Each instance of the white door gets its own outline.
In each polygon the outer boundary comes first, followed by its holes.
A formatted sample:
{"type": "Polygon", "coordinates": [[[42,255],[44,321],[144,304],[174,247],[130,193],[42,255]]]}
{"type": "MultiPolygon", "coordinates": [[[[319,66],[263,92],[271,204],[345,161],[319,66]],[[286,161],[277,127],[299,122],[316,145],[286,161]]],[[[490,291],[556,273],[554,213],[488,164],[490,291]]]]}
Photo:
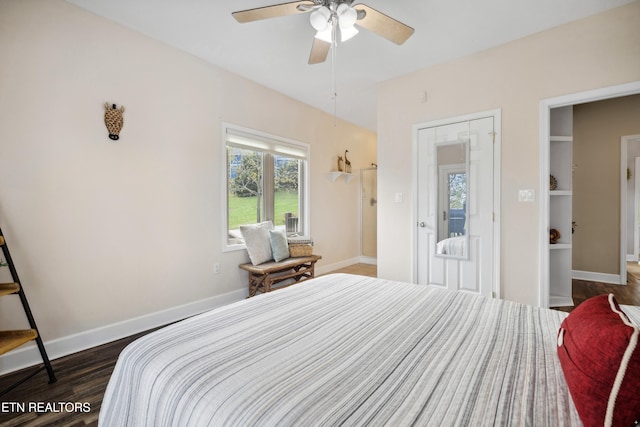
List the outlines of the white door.
{"type": "Polygon", "coordinates": [[[464,120],[458,119],[428,123],[417,129],[417,154],[416,271],[418,283],[440,286],[453,290],[462,290],[490,296],[494,290],[494,282],[494,177],[494,142],[496,135],[496,122],[499,118],[499,111],[464,120]],[[464,204],[463,227],[456,226],[457,233],[448,232],[443,237],[442,230],[453,228],[441,226],[444,220],[448,220],[451,210],[446,204],[447,196],[442,196],[449,190],[443,182],[448,182],[440,176],[453,166],[443,165],[440,159],[446,156],[441,154],[444,147],[467,151],[467,155],[461,154],[466,166],[461,168],[459,161],[456,167],[459,173],[465,172],[466,197],[460,203],[464,204]],[[465,245],[461,252],[443,250],[440,244],[448,239],[456,245],[465,245]]]}

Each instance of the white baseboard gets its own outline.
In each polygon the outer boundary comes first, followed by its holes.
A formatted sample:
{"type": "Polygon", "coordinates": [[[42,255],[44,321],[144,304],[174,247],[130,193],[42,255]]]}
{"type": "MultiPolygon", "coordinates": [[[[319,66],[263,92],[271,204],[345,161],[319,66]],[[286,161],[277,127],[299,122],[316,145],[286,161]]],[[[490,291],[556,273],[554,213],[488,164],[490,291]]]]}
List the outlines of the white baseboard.
{"type": "MultiPolygon", "coordinates": [[[[45,347],[50,360],[54,360],[61,357],[104,344],[151,329],[161,326],[222,306],[244,299],[247,295],[247,289],[242,289],[190,303],[108,325],[90,330],[44,342],[45,347]]],[[[0,375],[43,363],[42,359],[35,343],[23,346],[23,347],[0,356],[0,375]]]]}
{"type": "Polygon", "coordinates": [[[549,307],[565,307],[574,306],[574,302],[572,297],[570,296],[564,296],[550,295],[549,298],[549,307]]]}
{"type": "Polygon", "coordinates": [[[340,269],[360,262],[360,257],[353,258],[344,260],[334,263],[326,265],[316,266],[315,271],[316,269],[316,275],[321,275],[326,274],[332,271],[340,269]]]}
{"type": "Polygon", "coordinates": [[[360,256],[359,261],[361,263],[372,265],[377,265],[377,258],[373,257],[364,256],[360,256]]]}
{"type": "Polygon", "coordinates": [[[361,256],[357,257],[344,260],[334,263],[326,265],[318,266],[316,267],[316,271],[317,275],[327,274],[332,271],[341,269],[356,264],[361,263],[373,265],[377,265],[377,258],[361,256]]]}
{"type": "MultiPolygon", "coordinates": [[[[582,271],[576,270],[572,270],[572,278],[582,280],[600,282],[620,285],[621,283],[619,274],[612,274],[593,272],[582,271]]],[[[626,277],[624,282],[626,284],[626,277]]]]}
{"type": "Polygon", "coordinates": [[[638,257],[636,255],[632,254],[627,254],[626,257],[626,261],[629,262],[636,262],[638,261],[638,257]]]}

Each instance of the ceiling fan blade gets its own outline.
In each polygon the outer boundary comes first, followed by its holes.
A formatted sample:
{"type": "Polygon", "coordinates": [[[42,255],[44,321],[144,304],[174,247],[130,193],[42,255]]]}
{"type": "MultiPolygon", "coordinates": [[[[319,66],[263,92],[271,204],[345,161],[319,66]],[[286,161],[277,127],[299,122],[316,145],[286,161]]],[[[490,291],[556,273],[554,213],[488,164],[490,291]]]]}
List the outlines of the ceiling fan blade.
{"type": "Polygon", "coordinates": [[[310,0],[298,1],[274,5],[246,10],[233,12],[232,15],[239,23],[245,23],[265,19],[296,14],[309,12],[316,4],[310,0]]]}
{"type": "Polygon", "coordinates": [[[374,32],[383,37],[399,45],[403,44],[414,32],[414,29],[364,4],[358,4],[354,6],[358,13],[357,25],[374,32]]]}
{"type": "Polygon", "coordinates": [[[309,64],[315,64],[325,62],[327,58],[329,51],[331,47],[331,43],[329,43],[314,37],[312,48],[309,58],[309,64]]]}

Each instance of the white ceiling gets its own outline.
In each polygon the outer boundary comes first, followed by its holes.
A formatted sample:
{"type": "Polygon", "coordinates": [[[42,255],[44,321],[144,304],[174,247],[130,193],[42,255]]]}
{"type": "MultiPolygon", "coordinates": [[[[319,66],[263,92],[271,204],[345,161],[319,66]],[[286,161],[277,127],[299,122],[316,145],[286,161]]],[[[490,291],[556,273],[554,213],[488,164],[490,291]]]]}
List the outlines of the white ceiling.
{"type": "MultiPolygon", "coordinates": [[[[376,131],[377,87],[379,82],[485,49],[574,20],[629,3],[635,0],[445,0],[357,0],[353,3],[364,3],[414,28],[416,33],[400,47],[364,29],[353,39],[338,46],[336,53],[337,116],[358,125],[376,131]]],[[[324,64],[307,65],[314,32],[308,21],[308,13],[240,24],[231,16],[231,12],[286,2],[281,0],[66,0],[76,5],[203,59],[218,66],[332,114],[335,110],[332,98],[331,53],[324,64]]]]}

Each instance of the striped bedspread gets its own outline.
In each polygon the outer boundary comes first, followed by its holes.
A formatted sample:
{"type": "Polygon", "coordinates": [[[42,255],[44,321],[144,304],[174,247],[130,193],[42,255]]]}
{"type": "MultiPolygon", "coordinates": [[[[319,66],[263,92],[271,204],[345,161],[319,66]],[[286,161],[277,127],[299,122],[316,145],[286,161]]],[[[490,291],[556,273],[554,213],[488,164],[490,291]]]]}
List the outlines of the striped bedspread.
{"type": "Polygon", "coordinates": [[[581,425],[567,388],[556,353],[556,333],[565,313],[429,287],[358,276],[340,274],[320,277],[288,288],[235,303],[174,324],[138,339],[122,351],[106,391],[99,417],[100,426],[320,426],[353,425],[369,426],[448,425],[471,426],[560,426],[581,425]]]}
{"type": "Polygon", "coordinates": [[[629,319],[636,325],[640,326],[640,307],[638,306],[621,305],[622,310],[626,313],[629,319]]]}

